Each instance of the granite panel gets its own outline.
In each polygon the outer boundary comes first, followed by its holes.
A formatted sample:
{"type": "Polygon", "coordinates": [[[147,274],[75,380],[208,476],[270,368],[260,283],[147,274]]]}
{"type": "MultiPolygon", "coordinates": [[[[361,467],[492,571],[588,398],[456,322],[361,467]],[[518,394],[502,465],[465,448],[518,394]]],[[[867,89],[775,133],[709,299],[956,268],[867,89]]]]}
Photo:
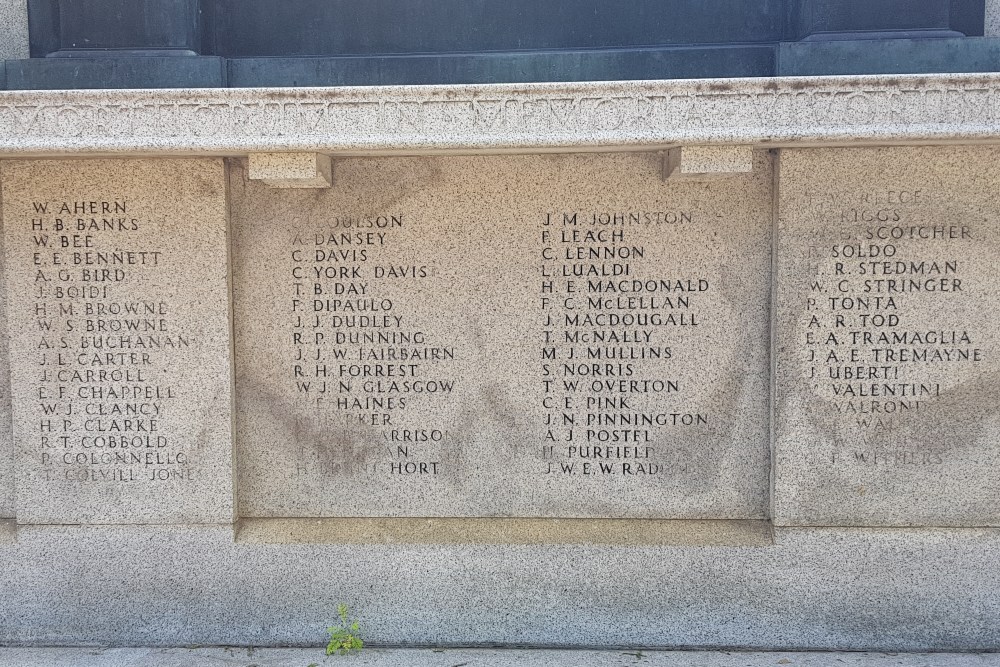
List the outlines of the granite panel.
{"type": "Polygon", "coordinates": [[[1000,278],[995,267],[1000,247],[1000,199],[994,186],[1000,176],[1000,150],[983,147],[890,147],[874,149],[784,150],[781,155],[777,280],[777,337],[774,518],[777,524],[888,526],[994,526],[1000,524],[1000,482],[994,472],[1000,461],[1000,415],[995,397],[1000,385],[1000,338],[996,324],[1000,305],[1000,278]]]}
{"type": "Polygon", "coordinates": [[[1000,36],[1000,0],[985,0],[985,8],[984,31],[985,36],[992,37],[1000,36]]]}
{"type": "Polygon", "coordinates": [[[757,519],[766,517],[769,466],[768,411],[769,286],[771,174],[767,153],[758,153],[754,171],[709,184],[662,182],[658,154],[337,160],[334,188],[302,192],[271,190],[234,168],[232,176],[240,511],[244,517],[459,516],[757,519]]]}
{"type": "Polygon", "coordinates": [[[233,521],[230,342],[226,190],[223,161],[215,159],[176,160],[10,161],[0,165],[2,175],[12,393],[18,465],[17,520],[21,523],[209,523],[233,521]]]}
{"type": "Polygon", "coordinates": [[[27,0],[0,0],[0,25],[4,26],[0,33],[0,62],[6,59],[23,59],[29,57],[29,41],[27,0]]]}

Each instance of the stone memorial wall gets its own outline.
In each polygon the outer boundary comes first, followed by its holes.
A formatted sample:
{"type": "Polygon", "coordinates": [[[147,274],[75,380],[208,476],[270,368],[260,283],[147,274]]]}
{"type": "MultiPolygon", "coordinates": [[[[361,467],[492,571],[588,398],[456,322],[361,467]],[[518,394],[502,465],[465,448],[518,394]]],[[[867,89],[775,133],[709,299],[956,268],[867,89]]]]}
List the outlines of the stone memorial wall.
{"type": "Polygon", "coordinates": [[[2,268],[0,347],[0,644],[319,645],[341,601],[359,613],[369,644],[588,646],[667,646],[893,650],[1000,649],[1000,533],[997,414],[1000,221],[1000,123],[989,104],[1000,84],[991,76],[666,84],[346,90],[213,92],[10,94],[0,106],[0,169],[2,268]]]}

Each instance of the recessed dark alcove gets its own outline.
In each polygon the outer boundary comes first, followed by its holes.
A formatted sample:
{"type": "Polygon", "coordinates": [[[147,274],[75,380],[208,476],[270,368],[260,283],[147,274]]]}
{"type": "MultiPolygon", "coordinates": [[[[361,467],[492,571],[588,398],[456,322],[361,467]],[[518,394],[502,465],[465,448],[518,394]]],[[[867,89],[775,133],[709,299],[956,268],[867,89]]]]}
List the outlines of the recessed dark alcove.
{"type": "Polygon", "coordinates": [[[29,0],[31,60],[7,63],[7,88],[131,88],[447,84],[748,77],[821,74],[968,72],[999,70],[994,40],[983,38],[984,0],[654,0],[632,0],[626,4],[595,0],[184,0],[29,0]],[[894,45],[897,40],[918,41],[916,46],[894,45]],[[868,44],[829,46],[831,41],[868,44]],[[72,59],[72,65],[53,62],[72,59]]]}

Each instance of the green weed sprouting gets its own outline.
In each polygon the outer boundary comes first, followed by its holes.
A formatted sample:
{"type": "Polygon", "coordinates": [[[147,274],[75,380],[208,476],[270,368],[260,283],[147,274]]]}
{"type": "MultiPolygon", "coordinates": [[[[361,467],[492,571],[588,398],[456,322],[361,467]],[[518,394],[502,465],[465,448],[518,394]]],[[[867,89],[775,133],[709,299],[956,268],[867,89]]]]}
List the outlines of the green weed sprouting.
{"type": "Polygon", "coordinates": [[[338,608],[339,625],[329,627],[327,631],[331,637],[326,649],[326,656],[335,654],[346,655],[355,651],[360,652],[364,646],[363,642],[358,636],[360,629],[358,621],[349,617],[349,610],[347,604],[339,603],[338,608]]]}

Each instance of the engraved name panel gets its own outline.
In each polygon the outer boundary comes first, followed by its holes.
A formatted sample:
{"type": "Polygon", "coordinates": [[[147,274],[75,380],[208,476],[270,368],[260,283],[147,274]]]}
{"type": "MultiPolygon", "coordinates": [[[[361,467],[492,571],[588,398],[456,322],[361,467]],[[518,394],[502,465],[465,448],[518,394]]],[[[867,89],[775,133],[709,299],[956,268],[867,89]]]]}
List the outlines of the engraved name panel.
{"type": "Polygon", "coordinates": [[[662,182],[657,155],[634,155],[349,159],[336,162],[334,188],[316,191],[273,190],[232,172],[240,508],[242,516],[481,516],[763,518],[768,487],[767,362],[770,236],[770,168],[762,154],[753,174],[709,183],[662,182]]]}
{"type": "Polygon", "coordinates": [[[995,263],[1000,247],[1000,201],[996,193],[996,150],[940,147],[782,151],[781,164],[778,282],[778,327],[775,514],[777,523],[797,525],[995,525],[1000,521],[996,405],[998,361],[997,314],[1000,303],[1000,278],[995,263]]]}
{"type": "Polygon", "coordinates": [[[18,463],[17,520],[24,523],[213,523],[233,520],[227,220],[223,161],[197,160],[107,160],[8,162],[2,166],[14,426],[18,463]]]}

